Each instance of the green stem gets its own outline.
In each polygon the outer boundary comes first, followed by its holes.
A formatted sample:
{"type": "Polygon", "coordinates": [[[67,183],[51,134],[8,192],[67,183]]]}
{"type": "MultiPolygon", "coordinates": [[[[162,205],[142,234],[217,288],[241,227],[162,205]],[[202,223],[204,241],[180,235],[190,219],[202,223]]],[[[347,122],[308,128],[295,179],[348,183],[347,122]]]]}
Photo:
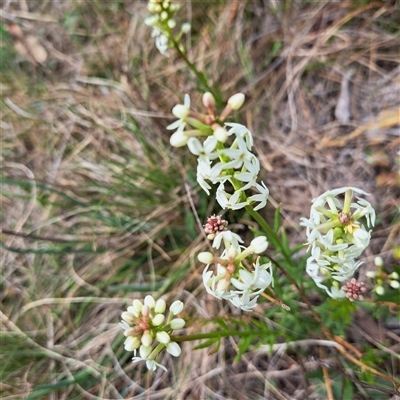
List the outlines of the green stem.
{"type": "Polygon", "coordinates": [[[275,232],[269,225],[261,215],[256,211],[255,211],[251,205],[245,207],[246,209],[253,218],[269,236],[269,238],[272,242],[272,243],[276,248],[281,250],[283,256],[288,263],[293,266],[293,262],[290,254],[288,254],[281,244],[281,240],[275,232]]]}
{"type": "Polygon", "coordinates": [[[238,336],[242,337],[249,336],[253,336],[258,334],[262,334],[270,332],[266,330],[252,331],[249,330],[245,331],[230,330],[228,331],[224,331],[204,333],[190,335],[170,336],[172,342],[192,341],[201,339],[205,339],[218,338],[232,336],[238,336]]]}
{"type": "Polygon", "coordinates": [[[170,39],[172,42],[180,58],[183,60],[196,76],[205,89],[213,94],[214,98],[219,102],[220,102],[219,96],[214,92],[213,88],[212,88],[208,85],[207,80],[203,74],[197,70],[196,66],[190,61],[186,55],[180,48],[178,43],[173,36],[174,35],[170,35],[170,39]]]}

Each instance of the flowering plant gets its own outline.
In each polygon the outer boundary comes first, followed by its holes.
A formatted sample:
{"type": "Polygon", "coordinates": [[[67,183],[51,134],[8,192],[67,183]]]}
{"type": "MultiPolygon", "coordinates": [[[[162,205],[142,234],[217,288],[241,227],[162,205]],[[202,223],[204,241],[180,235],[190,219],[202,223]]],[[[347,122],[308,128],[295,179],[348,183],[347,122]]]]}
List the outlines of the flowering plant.
{"type": "MultiPolygon", "coordinates": [[[[217,101],[212,89],[204,77],[188,59],[180,43],[181,35],[189,29],[185,23],[177,36],[172,33],[177,24],[173,18],[179,7],[169,1],[151,0],[148,8],[153,15],[146,19],[146,24],[153,27],[153,34],[156,38],[156,45],[162,54],[169,56],[169,49],[173,48],[195,74],[206,89],[202,96],[203,110],[195,108],[188,93],[183,96],[183,102],[174,106],[171,112],[177,119],[165,128],[172,132],[169,139],[171,146],[177,148],[187,147],[190,153],[197,157],[196,179],[199,186],[209,196],[215,196],[222,213],[241,210],[257,224],[251,239],[234,232],[222,215],[214,215],[207,218],[203,233],[210,243],[205,241],[212,251],[201,251],[197,257],[204,266],[201,274],[204,290],[215,299],[229,302],[240,310],[254,315],[258,305],[264,306],[262,300],[267,299],[288,311],[292,310],[279,297],[285,294],[290,299],[294,291],[322,329],[325,338],[334,343],[343,355],[354,362],[354,357],[347,355],[345,348],[353,348],[343,339],[339,339],[322,320],[304,291],[304,282],[298,277],[305,271],[321,291],[322,301],[328,296],[352,307],[355,301],[362,301],[367,290],[364,282],[358,282],[355,276],[363,262],[358,259],[369,244],[376,219],[375,211],[370,203],[363,198],[369,194],[359,188],[348,186],[327,191],[313,200],[309,218],[301,218],[300,226],[306,227],[308,252],[302,269],[302,256],[293,257],[302,246],[293,249],[289,244],[284,230],[281,226],[278,208],[273,226],[259,213],[267,206],[269,190],[264,181],[260,179],[261,171],[260,161],[253,152],[254,138],[247,126],[230,120],[233,112],[240,110],[245,101],[244,93],[236,93],[224,104],[221,99],[217,101]]],[[[178,301],[171,306],[168,316],[165,316],[166,305],[164,300],[147,296],[143,303],[136,299],[123,315],[121,326],[126,337],[124,349],[134,352],[133,362],[145,361],[148,369],[165,368],[155,360],[163,349],[174,356],[179,356],[181,352],[178,342],[186,340],[208,339],[204,347],[220,341],[221,337],[237,334],[242,337],[252,332],[230,331],[225,323],[221,321],[222,331],[181,336],[172,336],[173,330],[183,328],[186,321],[174,317],[182,310],[183,304],[178,301]]],[[[390,286],[396,288],[398,276],[391,274],[390,286]]],[[[379,272],[369,277],[378,278],[378,284],[383,282],[383,274],[379,272]]],[[[359,361],[358,365],[365,369],[365,364],[359,361]]]]}

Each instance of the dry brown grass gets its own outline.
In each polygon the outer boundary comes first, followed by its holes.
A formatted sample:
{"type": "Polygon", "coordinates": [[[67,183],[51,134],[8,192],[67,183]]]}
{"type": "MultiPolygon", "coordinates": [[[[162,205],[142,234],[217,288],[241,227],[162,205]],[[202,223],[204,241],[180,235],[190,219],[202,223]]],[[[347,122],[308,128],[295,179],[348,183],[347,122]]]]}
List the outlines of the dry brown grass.
{"type": "MultiPolygon", "coordinates": [[[[45,64],[36,63],[32,54],[17,54],[4,65],[14,67],[2,77],[2,144],[4,177],[8,180],[29,182],[29,186],[6,184],[2,198],[2,242],[19,253],[3,250],[2,319],[8,339],[3,339],[3,347],[39,351],[25,360],[19,356],[11,371],[6,366],[1,390],[5,399],[26,397],[36,385],[70,379],[86,369],[93,384],[78,380],[41,398],[137,399],[326,399],[326,383],[305,377],[307,372],[322,368],[320,364],[306,357],[308,351],[318,357],[303,341],[298,350],[279,350],[267,356],[265,349],[247,352],[238,363],[233,361],[238,351],[235,339],[226,339],[217,354],[208,355],[209,349],[192,351],[193,343],[184,343],[182,356],[173,362],[168,355],[161,361],[170,371],[144,375],[143,369],[122,358],[121,331],[116,325],[128,301],[141,295],[143,285],[155,289],[171,301],[178,297],[186,300],[187,334],[217,328],[217,323],[201,324],[210,318],[239,315],[237,310],[210,299],[201,287],[201,268],[195,261],[195,254],[206,246],[200,233],[194,238],[186,233],[185,213],[191,213],[189,195],[197,208],[202,206],[195,186],[187,186],[195,160],[168,147],[168,133],[164,128],[171,121],[170,108],[190,92],[193,104],[201,105],[196,80],[182,61],[174,57],[167,59],[157,53],[142,18],[147,15],[145,2],[49,2],[3,1],[1,19],[3,24],[17,23],[25,36],[34,35],[49,55],[45,64]],[[40,248],[78,240],[77,249],[106,249],[101,253],[74,252],[69,246],[62,254],[40,254],[40,248]],[[155,170],[169,176],[163,192],[140,173],[155,170]],[[128,197],[129,189],[119,189],[124,174],[137,186],[130,191],[136,196],[140,189],[154,193],[148,198],[128,197]],[[42,184],[58,191],[42,195],[42,184]],[[182,265],[187,265],[185,280],[178,274],[182,265]],[[120,218],[121,223],[105,223],[106,218],[120,218]],[[125,274],[125,265],[135,268],[132,275],[125,274]],[[73,197],[78,203],[66,200],[60,193],[73,197]],[[184,241],[190,245],[184,252],[180,246],[184,241]],[[134,221],[128,228],[127,215],[134,221]],[[146,150],[146,141],[154,146],[146,150]]],[[[308,215],[310,200],[326,190],[349,185],[368,191],[380,221],[365,255],[360,277],[373,267],[373,258],[380,254],[388,265],[395,262],[393,251],[398,242],[399,175],[398,171],[400,80],[397,2],[378,2],[356,5],[352,2],[282,2],[272,1],[183,2],[182,15],[193,23],[189,57],[209,78],[209,84],[220,86],[224,99],[241,90],[248,98],[239,117],[254,133],[257,154],[265,171],[262,178],[272,193],[272,204],[281,204],[284,223],[292,243],[301,244],[306,238],[298,226],[300,216],[308,215]],[[334,114],[340,97],[343,107],[334,114]],[[349,121],[339,121],[347,113],[349,121]]],[[[363,316],[367,329],[357,319],[348,337],[362,341],[386,343],[383,349],[399,354],[399,324],[389,328],[370,316],[363,316]]],[[[262,310],[273,306],[264,302],[254,314],[272,327],[276,323],[265,318],[262,310]]],[[[336,355],[326,346],[325,361],[334,367],[340,364],[336,355]]],[[[366,399],[361,386],[353,399],[366,399]]],[[[394,370],[398,372],[398,358],[393,357],[394,370]]],[[[271,205],[265,213],[270,218],[274,211],[271,205]]]]}

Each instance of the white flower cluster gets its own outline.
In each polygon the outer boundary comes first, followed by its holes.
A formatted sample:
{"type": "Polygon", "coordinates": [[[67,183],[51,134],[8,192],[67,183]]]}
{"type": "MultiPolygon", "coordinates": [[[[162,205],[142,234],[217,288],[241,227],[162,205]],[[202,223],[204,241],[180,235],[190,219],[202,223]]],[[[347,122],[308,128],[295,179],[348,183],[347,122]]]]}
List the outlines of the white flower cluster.
{"type": "Polygon", "coordinates": [[[273,284],[272,266],[270,262],[265,264],[260,265],[258,256],[250,271],[241,262],[250,255],[263,253],[268,248],[268,243],[266,237],[262,236],[255,238],[247,248],[240,245],[243,241],[240,236],[228,230],[214,234],[213,247],[219,249],[223,241],[225,249],[219,258],[215,258],[213,254],[209,252],[203,252],[198,255],[198,260],[207,265],[203,272],[203,282],[208,293],[219,299],[224,299],[228,300],[238,307],[245,311],[251,311],[257,303],[258,296],[269,286],[273,284]],[[216,272],[210,270],[211,265],[216,265],[216,272]]]}
{"type": "Polygon", "coordinates": [[[175,38],[173,31],[176,26],[176,22],[173,17],[180,7],[180,4],[173,3],[169,0],[150,0],[148,4],[148,10],[153,14],[145,19],[145,24],[153,28],[152,37],[155,37],[155,43],[157,48],[163,56],[169,57],[168,49],[171,47],[171,40],[175,40],[178,44],[183,34],[189,32],[192,26],[188,23],[182,24],[180,31],[175,38]]]}
{"type": "Polygon", "coordinates": [[[151,295],[145,297],[143,304],[140,300],[135,299],[133,302],[121,316],[123,321],[119,324],[124,330],[124,334],[126,337],[124,344],[125,350],[134,352],[133,362],[146,361],[146,365],[149,370],[155,370],[158,366],[166,371],[166,367],[158,363],[154,360],[163,349],[177,358],[181,353],[180,346],[175,342],[171,342],[170,337],[173,330],[183,328],[186,322],[181,318],[173,318],[183,310],[183,303],[180,301],[176,301],[170,306],[168,316],[165,315],[166,307],[166,302],[162,299],[155,300],[151,295]],[[139,349],[139,357],[136,356],[137,349],[139,349]]]}
{"type": "Polygon", "coordinates": [[[301,225],[307,228],[308,245],[311,249],[311,255],[307,261],[306,271],[320,288],[324,289],[333,298],[345,297],[346,293],[340,289],[339,283],[350,279],[362,262],[356,260],[368,245],[370,240],[371,230],[375,223],[375,212],[370,203],[361,198],[357,197],[357,202],[352,203],[353,192],[365,195],[369,194],[354,187],[344,187],[326,192],[314,200],[311,208],[310,219],[302,218],[301,225]],[[343,203],[338,197],[344,193],[344,199],[343,203]],[[366,225],[361,222],[361,217],[365,217],[366,225]]]}
{"type": "Polygon", "coordinates": [[[223,209],[230,209],[234,210],[243,208],[256,202],[255,211],[265,207],[270,192],[263,182],[257,183],[260,166],[259,160],[251,151],[253,144],[252,134],[243,124],[223,122],[231,111],[239,109],[244,101],[244,94],[238,93],[229,99],[227,105],[220,115],[216,117],[215,101],[211,93],[204,93],[203,98],[203,104],[208,109],[208,114],[201,114],[190,109],[190,97],[186,93],[184,104],[176,105],[171,112],[179,119],[166,128],[175,131],[170,138],[171,145],[178,147],[187,145],[191,153],[198,157],[197,180],[202,189],[209,195],[212,184],[218,184],[216,197],[219,204],[223,209]],[[245,191],[252,188],[256,189],[258,194],[247,196],[245,191]],[[228,181],[234,189],[234,193],[230,194],[226,190],[228,181]],[[232,144],[227,146],[228,137],[232,137],[232,144]],[[187,125],[190,125],[196,129],[185,130],[187,125]],[[206,137],[202,144],[199,137],[206,137]]]}

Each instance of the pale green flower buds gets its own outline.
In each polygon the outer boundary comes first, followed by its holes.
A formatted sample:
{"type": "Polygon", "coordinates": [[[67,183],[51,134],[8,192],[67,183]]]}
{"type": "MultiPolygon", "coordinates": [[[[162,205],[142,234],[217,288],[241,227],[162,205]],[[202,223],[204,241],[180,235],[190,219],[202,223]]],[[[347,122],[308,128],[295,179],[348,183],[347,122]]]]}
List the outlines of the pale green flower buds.
{"type": "Polygon", "coordinates": [[[150,346],[153,342],[153,338],[150,333],[149,331],[145,331],[143,335],[142,334],[141,343],[145,346],[150,346]]]}
{"type": "Polygon", "coordinates": [[[383,261],[382,257],[378,256],[379,257],[375,257],[374,262],[375,265],[379,268],[383,267],[384,264],[383,261]]]}
{"type": "Polygon", "coordinates": [[[400,288],[400,283],[396,280],[391,280],[390,282],[389,280],[389,284],[392,288],[396,289],[400,288]]]}
{"type": "Polygon", "coordinates": [[[161,343],[166,344],[170,342],[170,337],[167,332],[163,331],[156,333],[156,340],[160,342],[161,343]]]}
{"type": "Polygon", "coordinates": [[[206,264],[208,264],[212,263],[213,259],[214,259],[214,255],[210,252],[202,252],[198,254],[198,259],[201,263],[206,264]]]}
{"type": "Polygon", "coordinates": [[[185,321],[181,318],[174,318],[170,323],[171,329],[173,329],[174,330],[183,328],[185,325],[185,321]]]}
{"type": "Polygon", "coordinates": [[[260,254],[264,252],[268,247],[268,242],[266,237],[264,236],[259,236],[251,241],[251,245],[253,249],[255,254],[260,254]]]}
{"type": "Polygon", "coordinates": [[[213,133],[214,136],[219,142],[224,143],[225,143],[228,137],[228,134],[225,128],[221,127],[219,127],[215,129],[213,133]]]}
{"type": "Polygon", "coordinates": [[[165,320],[165,315],[163,314],[157,314],[152,320],[153,327],[154,326],[159,326],[163,324],[165,320]]]}
{"type": "MultiPolygon", "coordinates": [[[[143,306],[142,302],[139,300],[135,299],[132,304],[133,304],[132,306],[134,310],[133,313],[136,317],[137,316],[141,314],[141,309],[142,311],[143,306]]],[[[128,307],[128,311],[130,311],[129,308],[131,307],[128,307]]]]}
{"type": "Polygon", "coordinates": [[[245,95],[241,93],[238,93],[229,98],[228,103],[228,104],[233,110],[237,110],[241,108],[245,100],[245,95]]]}
{"type": "Polygon", "coordinates": [[[161,299],[158,299],[155,304],[155,306],[154,311],[159,314],[160,314],[164,313],[166,308],[166,304],[165,300],[161,299]]]}
{"type": "MultiPolygon", "coordinates": [[[[148,7],[149,12],[154,13],[155,13],[157,8],[156,4],[152,3],[150,3],[149,2],[148,7]]],[[[147,25],[146,19],[145,22],[147,25]]]]}
{"type": "Polygon", "coordinates": [[[189,32],[191,28],[191,24],[189,23],[184,23],[183,25],[182,23],[181,31],[186,34],[187,33],[189,32]]]}
{"type": "Polygon", "coordinates": [[[176,357],[180,356],[181,352],[181,349],[179,345],[175,342],[170,342],[169,344],[168,342],[166,349],[168,353],[175,357],[176,357]]]}
{"type": "Polygon", "coordinates": [[[385,292],[384,288],[382,286],[378,286],[375,288],[375,292],[379,295],[383,295],[385,292]]]}
{"type": "Polygon", "coordinates": [[[171,19],[169,20],[168,21],[168,25],[170,29],[173,29],[176,25],[176,24],[175,20],[171,19]]]}
{"type": "Polygon", "coordinates": [[[184,131],[179,131],[180,130],[177,131],[171,135],[170,140],[170,144],[174,147],[181,147],[186,145],[188,141],[189,137],[186,135],[184,131]]]}
{"type": "Polygon", "coordinates": [[[145,24],[152,27],[156,25],[158,22],[158,18],[154,16],[148,16],[150,17],[146,17],[144,21],[145,24]]]}
{"type": "Polygon", "coordinates": [[[215,99],[211,92],[205,92],[202,97],[202,101],[203,105],[207,108],[211,108],[215,107],[215,99]]]}
{"type": "Polygon", "coordinates": [[[399,274],[396,272],[393,272],[387,276],[392,279],[397,280],[399,279],[399,274]]]}
{"type": "MultiPolygon", "coordinates": [[[[154,308],[155,306],[155,301],[153,297],[149,295],[147,296],[146,296],[144,300],[144,304],[148,306],[150,308],[154,308]]],[[[142,312],[143,314],[143,309],[142,312]]]]}
{"type": "Polygon", "coordinates": [[[181,301],[177,300],[178,301],[173,302],[171,306],[170,307],[170,312],[174,315],[178,315],[183,309],[183,303],[181,301]]]}
{"type": "Polygon", "coordinates": [[[137,337],[133,336],[130,336],[125,340],[124,345],[125,350],[130,351],[136,350],[140,346],[141,342],[140,341],[137,337]]]}
{"type": "Polygon", "coordinates": [[[158,367],[166,370],[166,368],[154,360],[162,350],[166,349],[172,355],[176,357],[180,355],[181,351],[177,343],[170,343],[170,336],[174,329],[180,329],[184,327],[185,323],[184,319],[180,318],[173,318],[173,316],[179,314],[183,308],[183,304],[180,300],[173,302],[166,316],[166,303],[164,299],[155,300],[151,295],[145,297],[143,304],[140,300],[133,300],[133,305],[128,307],[128,311],[124,311],[121,316],[123,321],[119,324],[124,330],[124,335],[126,338],[124,345],[125,350],[135,352],[132,362],[146,361],[147,369],[154,370],[158,367]],[[140,358],[136,356],[136,349],[139,349],[140,358]]]}
{"type": "Polygon", "coordinates": [[[180,104],[178,104],[173,107],[172,112],[173,115],[180,119],[184,119],[187,118],[190,112],[190,109],[184,105],[180,104]]]}
{"type": "Polygon", "coordinates": [[[126,311],[122,313],[121,318],[125,321],[129,323],[133,323],[135,318],[135,317],[136,316],[131,313],[126,311]]]}

